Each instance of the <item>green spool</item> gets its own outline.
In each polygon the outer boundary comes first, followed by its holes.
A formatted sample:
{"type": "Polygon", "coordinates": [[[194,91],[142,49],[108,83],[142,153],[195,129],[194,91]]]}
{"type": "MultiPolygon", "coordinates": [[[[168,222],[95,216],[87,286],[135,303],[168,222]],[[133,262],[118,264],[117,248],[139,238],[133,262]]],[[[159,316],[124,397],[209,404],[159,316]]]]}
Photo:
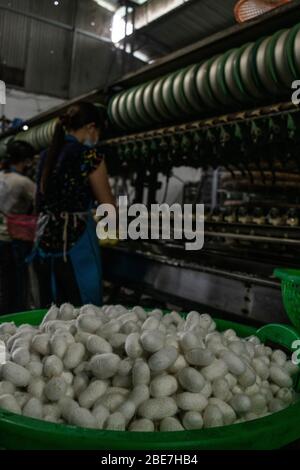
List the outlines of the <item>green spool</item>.
{"type": "Polygon", "coordinates": [[[227,86],[225,79],[225,69],[226,63],[230,56],[232,51],[231,50],[224,54],[223,54],[218,62],[217,69],[217,80],[218,86],[220,90],[221,91],[220,96],[222,95],[222,102],[224,105],[233,106],[236,102],[235,98],[234,97],[230,92],[229,88],[227,86]]]}
{"type": "Polygon", "coordinates": [[[176,103],[178,107],[183,113],[190,114],[190,106],[185,96],[183,86],[183,82],[184,76],[187,71],[190,68],[185,68],[178,71],[175,75],[173,83],[173,95],[176,103]]]}
{"type": "Polygon", "coordinates": [[[221,90],[218,78],[218,69],[219,63],[223,56],[224,55],[220,55],[215,58],[211,63],[209,68],[208,75],[209,85],[211,90],[214,97],[218,102],[221,106],[228,104],[226,98],[223,94],[222,88],[221,90]]]}
{"type": "Polygon", "coordinates": [[[128,115],[130,119],[134,126],[138,128],[142,127],[143,123],[140,118],[135,106],[135,95],[139,89],[139,87],[135,87],[128,92],[126,99],[126,107],[128,115]]]}
{"type": "Polygon", "coordinates": [[[296,36],[294,41],[294,45],[293,54],[297,72],[298,72],[297,78],[299,79],[300,75],[300,50],[299,52],[300,46],[300,28],[299,26],[299,30],[296,36]]]}
{"type": "Polygon", "coordinates": [[[39,150],[45,148],[45,140],[44,136],[45,128],[46,124],[45,123],[40,125],[38,132],[36,136],[36,141],[38,149],[39,150]]]}
{"type": "Polygon", "coordinates": [[[119,109],[118,104],[119,106],[119,101],[123,93],[121,92],[112,98],[111,102],[111,106],[109,106],[109,112],[111,116],[112,119],[111,119],[116,125],[122,129],[126,129],[127,128],[125,124],[122,120],[119,113],[119,109]]]}
{"type": "Polygon", "coordinates": [[[144,92],[147,85],[147,82],[145,85],[139,86],[137,90],[134,95],[134,104],[136,112],[141,121],[146,125],[151,125],[152,121],[145,108],[144,103],[144,92]]]}
{"type": "Polygon", "coordinates": [[[164,120],[170,120],[170,114],[167,107],[165,105],[163,97],[163,86],[165,82],[168,78],[168,76],[167,76],[160,78],[156,83],[152,91],[153,95],[153,103],[157,113],[160,118],[164,120]]]}
{"type": "Polygon", "coordinates": [[[274,83],[276,83],[277,93],[278,95],[280,91],[282,86],[284,85],[281,81],[279,76],[277,70],[275,63],[275,51],[277,43],[283,32],[285,32],[286,31],[282,30],[280,31],[279,31],[270,38],[266,51],[267,57],[267,65],[270,75],[271,76],[274,83]]]}
{"type": "Polygon", "coordinates": [[[209,80],[209,73],[210,67],[212,63],[215,59],[215,57],[211,59],[202,63],[197,72],[196,81],[197,89],[200,96],[203,102],[207,105],[209,109],[213,109],[218,108],[219,104],[213,95],[210,85],[209,80]]]}
{"type": "Polygon", "coordinates": [[[279,80],[281,84],[287,88],[291,89],[292,82],[296,79],[290,66],[288,56],[288,42],[289,30],[283,30],[277,40],[274,51],[274,66],[279,80]]]}
{"type": "MultiPolygon", "coordinates": [[[[279,64],[276,60],[276,56],[275,56],[277,45],[278,47],[278,42],[282,36],[283,34],[287,32],[287,30],[280,30],[272,36],[271,40],[267,49],[267,55],[268,67],[270,71],[271,75],[273,79],[276,83],[278,87],[283,86],[285,86],[284,80],[282,80],[280,76],[279,69],[280,65],[284,70],[285,67],[289,67],[288,62],[286,56],[286,63],[284,64],[279,64]]],[[[280,61],[282,61],[284,57],[281,57],[280,61]]]]}
{"type": "Polygon", "coordinates": [[[237,58],[234,70],[234,74],[238,84],[239,77],[242,87],[251,98],[256,99],[262,99],[265,95],[261,87],[262,86],[258,86],[253,62],[255,62],[255,57],[253,58],[254,54],[255,44],[254,43],[250,43],[241,47],[239,52],[237,58]]]}
{"type": "Polygon", "coordinates": [[[40,150],[39,149],[39,147],[37,139],[37,135],[40,128],[40,126],[37,127],[33,129],[29,129],[27,132],[27,134],[25,137],[29,143],[33,146],[36,151],[40,150]]]}
{"type": "Polygon", "coordinates": [[[49,146],[50,143],[53,137],[54,131],[52,135],[51,130],[53,125],[53,121],[49,121],[45,126],[44,133],[45,143],[45,147],[49,146]]]}
{"type": "Polygon", "coordinates": [[[266,92],[273,95],[279,95],[281,90],[277,76],[275,76],[274,67],[273,68],[272,44],[275,38],[271,36],[272,37],[265,38],[259,45],[257,49],[256,56],[256,61],[255,61],[257,73],[260,81],[264,87],[266,92]]]}
{"type": "Polygon", "coordinates": [[[226,61],[224,68],[224,79],[225,83],[231,94],[239,103],[247,103],[251,101],[249,94],[247,94],[245,89],[242,83],[239,71],[237,65],[238,57],[241,49],[232,49],[226,61]]]}
{"type": "Polygon", "coordinates": [[[57,119],[52,119],[54,120],[50,121],[47,127],[46,135],[47,141],[47,145],[50,145],[51,140],[52,141],[54,134],[58,121],[57,119]]]}
{"type": "Polygon", "coordinates": [[[300,79],[300,61],[296,60],[296,56],[298,53],[298,51],[295,51],[296,43],[296,36],[298,39],[298,34],[300,30],[300,24],[295,25],[290,31],[288,36],[286,45],[289,65],[295,79],[300,79]]]}
{"type": "Polygon", "coordinates": [[[160,118],[158,114],[154,105],[153,98],[153,90],[156,84],[157,80],[153,80],[146,85],[143,95],[143,101],[144,107],[147,113],[151,118],[154,122],[160,122],[160,118]]]}
{"type": "Polygon", "coordinates": [[[174,80],[176,76],[176,74],[172,73],[166,79],[163,84],[162,93],[164,104],[170,114],[170,116],[176,119],[182,116],[182,112],[181,111],[178,107],[173,93],[173,88],[174,80]]]}
{"type": "Polygon", "coordinates": [[[36,139],[37,149],[40,150],[43,148],[43,137],[44,125],[43,123],[40,127],[39,125],[38,131],[36,133],[36,139]]]}
{"type": "Polygon", "coordinates": [[[187,69],[184,75],[183,82],[183,89],[184,95],[188,103],[193,111],[198,112],[203,112],[205,109],[205,107],[198,92],[196,82],[197,73],[200,66],[201,65],[197,64],[187,69]]]}
{"type": "Polygon", "coordinates": [[[128,94],[131,92],[131,89],[122,93],[122,94],[119,99],[118,103],[118,107],[119,115],[123,123],[125,124],[126,128],[133,128],[135,127],[135,123],[134,121],[129,114],[128,110],[127,101],[128,94]]]}
{"type": "Polygon", "coordinates": [[[48,123],[43,123],[40,130],[39,141],[39,145],[41,150],[42,149],[46,147],[47,143],[45,138],[45,134],[47,126],[48,123]]]}

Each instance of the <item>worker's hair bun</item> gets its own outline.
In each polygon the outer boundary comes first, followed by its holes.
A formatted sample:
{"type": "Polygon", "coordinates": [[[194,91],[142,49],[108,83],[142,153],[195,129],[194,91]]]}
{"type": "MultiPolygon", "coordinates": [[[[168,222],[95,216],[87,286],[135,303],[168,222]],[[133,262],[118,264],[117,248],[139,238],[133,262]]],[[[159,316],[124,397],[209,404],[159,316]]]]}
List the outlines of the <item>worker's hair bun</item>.
{"type": "Polygon", "coordinates": [[[59,120],[61,125],[64,125],[62,126],[67,127],[68,123],[69,125],[69,120],[67,115],[65,114],[64,114],[60,116],[59,120]]]}
{"type": "Polygon", "coordinates": [[[79,106],[71,106],[65,113],[60,116],[60,123],[67,129],[75,129],[76,127],[76,123],[79,112],[80,111],[79,106]]]}
{"type": "Polygon", "coordinates": [[[87,102],[80,102],[74,105],[73,105],[67,109],[65,113],[60,116],[60,122],[66,130],[77,130],[83,127],[88,124],[93,123],[95,124],[97,128],[105,128],[105,113],[101,108],[97,107],[91,103],[87,102]]]}

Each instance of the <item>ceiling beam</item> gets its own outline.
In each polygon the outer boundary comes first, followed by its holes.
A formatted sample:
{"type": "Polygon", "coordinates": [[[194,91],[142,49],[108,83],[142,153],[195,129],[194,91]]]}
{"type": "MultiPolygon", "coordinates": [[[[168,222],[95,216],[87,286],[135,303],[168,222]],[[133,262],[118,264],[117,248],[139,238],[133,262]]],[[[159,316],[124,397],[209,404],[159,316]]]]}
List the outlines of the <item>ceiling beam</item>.
{"type": "Polygon", "coordinates": [[[142,68],[137,72],[128,74],[120,80],[113,84],[113,88],[117,89],[131,87],[160,76],[177,70],[191,64],[199,62],[231,48],[239,47],[249,41],[254,41],[258,38],[276,32],[281,28],[294,26],[300,19],[300,0],[293,0],[292,2],[275,9],[248,22],[241,24],[237,24],[224,30],[205,38],[155,61],[155,62],[142,68]]]}
{"type": "MultiPolygon", "coordinates": [[[[174,8],[170,10],[141,27],[134,30],[133,34],[128,37],[131,37],[133,40],[141,34],[146,34],[149,29],[154,25],[154,26],[163,23],[173,16],[183,11],[194,3],[199,2],[199,0],[188,0],[174,8]]],[[[145,6],[141,6],[141,8],[147,8],[147,5],[143,5],[145,6]]]]}

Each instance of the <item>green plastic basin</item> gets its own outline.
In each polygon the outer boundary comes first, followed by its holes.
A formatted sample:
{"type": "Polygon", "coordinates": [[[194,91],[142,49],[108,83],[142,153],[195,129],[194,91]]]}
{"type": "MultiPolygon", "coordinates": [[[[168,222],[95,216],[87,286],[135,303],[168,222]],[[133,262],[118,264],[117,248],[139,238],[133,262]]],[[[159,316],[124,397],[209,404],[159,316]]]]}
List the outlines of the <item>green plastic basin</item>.
{"type": "MultiPolygon", "coordinates": [[[[71,426],[54,424],[24,417],[0,410],[0,448],[11,450],[131,450],[197,450],[228,449],[274,449],[282,447],[300,438],[300,401],[286,409],[269,416],[248,422],[217,428],[194,431],[142,433],[88,430],[71,426]]],[[[224,330],[230,328],[234,329],[239,336],[244,337],[255,334],[263,341],[270,341],[290,349],[292,342],[300,337],[294,329],[282,325],[269,325],[258,330],[254,328],[224,320],[216,320],[218,330],[224,330]]],[[[39,325],[46,311],[32,311],[13,315],[0,317],[0,323],[13,321],[18,325],[26,323],[39,325]]],[[[295,388],[299,387],[299,376],[295,381],[295,388]]]]}

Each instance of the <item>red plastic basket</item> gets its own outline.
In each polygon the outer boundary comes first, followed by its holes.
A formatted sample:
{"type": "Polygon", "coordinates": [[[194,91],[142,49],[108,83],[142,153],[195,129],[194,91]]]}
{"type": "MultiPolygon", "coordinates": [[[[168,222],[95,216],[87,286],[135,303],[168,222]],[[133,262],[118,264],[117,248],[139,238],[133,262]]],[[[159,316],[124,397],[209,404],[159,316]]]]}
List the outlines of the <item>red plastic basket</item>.
{"type": "Polygon", "coordinates": [[[235,19],[240,23],[246,22],[271,10],[278,7],[290,2],[292,0],[239,0],[234,9],[235,19]]]}
{"type": "Polygon", "coordinates": [[[34,242],[36,233],[37,223],[37,216],[31,215],[24,215],[10,214],[6,216],[7,218],[7,227],[9,235],[12,239],[21,240],[23,241],[34,242]]]}

